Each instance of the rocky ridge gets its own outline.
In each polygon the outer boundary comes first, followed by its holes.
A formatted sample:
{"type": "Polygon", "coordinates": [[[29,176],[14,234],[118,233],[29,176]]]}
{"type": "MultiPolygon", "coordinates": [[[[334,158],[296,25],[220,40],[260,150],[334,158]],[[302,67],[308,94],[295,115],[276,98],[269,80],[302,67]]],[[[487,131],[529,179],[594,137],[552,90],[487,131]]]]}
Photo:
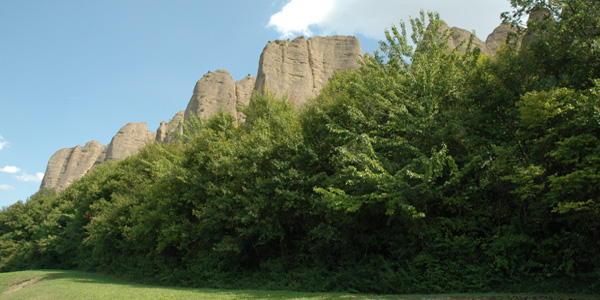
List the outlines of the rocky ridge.
{"type": "MultiPolygon", "coordinates": [[[[440,34],[447,31],[449,36],[448,43],[449,48],[464,54],[468,46],[468,43],[471,37],[473,37],[472,43],[472,47],[479,47],[482,52],[493,57],[501,46],[506,43],[509,34],[517,32],[510,24],[504,23],[495,28],[491,34],[486,38],[485,42],[473,35],[470,31],[456,27],[450,27],[443,21],[439,29],[440,34]]],[[[521,44],[519,40],[517,44],[521,44]]]]}
{"type": "Polygon", "coordinates": [[[94,140],[89,142],[84,146],[78,146],[71,148],[65,148],[58,151],[50,158],[44,177],[41,184],[41,189],[50,188],[60,191],[66,188],[76,180],[89,172],[98,165],[107,161],[118,161],[138,152],[141,147],[155,139],[155,134],[147,129],[146,123],[129,123],[120,129],[107,147],[94,140]]]}
{"type": "Polygon", "coordinates": [[[163,120],[157,130],[155,140],[159,142],[169,142],[173,141],[175,137],[174,137],[173,133],[177,132],[180,124],[183,120],[186,111],[180,111],[167,123],[163,120]]]}
{"type": "Polygon", "coordinates": [[[50,158],[41,187],[59,191],[64,189],[77,179],[90,172],[93,168],[106,161],[118,161],[136,153],[147,143],[152,141],[167,142],[173,141],[177,133],[182,131],[181,121],[188,120],[193,114],[207,119],[221,109],[234,116],[236,123],[244,122],[244,115],[239,111],[239,107],[248,105],[252,94],[258,91],[270,90],[279,96],[288,95],[298,105],[302,105],[310,98],[315,97],[335,71],[341,71],[358,67],[362,52],[359,41],[355,37],[335,36],[333,37],[317,37],[306,40],[303,36],[292,41],[277,41],[268,43],[260,57],[258,77],[247,76],[236,82],[226,70],[218,70],[206,73],[196,84],[186,110],[178,112],[169,123],[162,121],[155,134],[148,130],[145,123],[131,123],[121,128],[107,147],[95,141],[88,142],[84,147],[79,146],[59,150],[50,158]]]}
{"type": "Polygon", "coordinates": [[[298,106],[305,104],[308,99],[316,97],[322,88],[335,71],[341,71],[357,68],[362,57],[362,52],[359,40],[353,37],[341,36],[334,36],[330,37],[317,37],[306,40],[303,36],[290,41],[276,41],[268,43],[261,54],[256,82],[254,90],[262,92],[267,89],[277,95],[284,95],[288,93],[291,100],[298,106]]]}
{"type": "Polygon", "coordinates": [[[88,173],[96,164],[96,160],[104,153],[107,148],[96,141],[89,141],[84,147],[78,146],[71,148],[65,148],[56,152],[49,160],[45,175],[41,184],[41,188],[53,188],[57,190],[62,190],[68,186],[74,181],[83,175],[88,173]]]}
{"type": "MultiPolygon", "coordinates": [[[[186,110],[178,112],[169,123],[162,121],[155,134],[151,132],[144,123],[130,123],[121,128],[107,147],[95,141],[91,141],[82,146],[58,150],[49,160],[44,178],[40,189],[50,188],[59,191],[65,189],[77,179],[90,172],[93,168],[106,161],[118,161],[136,153],[146,144],[154,141],[163,142],[173,141],[177,132],[182,132],[182,121],[187,120],[194,114],[207,119],[221,109],[233,115],[237,123],[244,122],[244,115],[239,111],[239,107],[249,105],[251,94],[268,90],[278,96],[286,96],[297,106],[302,106],[311,98],[317,96],[334,72],[358,68],[362,57],[362,50],[358,38],[347,36],[309,38],[299,37],[291,41],[275,41],[267,43],[260,57],[257,77],[248,76],[236,82],[226,70],[218,70],[205,74],[196,84],[186,110]]],[[[493,55],[506,39],[512,28],[504,23],[494,30],[484,42],[473,36],[473,43],[481,48],[482,52],[493,55]]],[[[466,43],[471,35],[469,31],[455,27],[450,28],[444,23],[441,30],[450,30],[449,46],[458,51],[465,51],[466,43]]]]}

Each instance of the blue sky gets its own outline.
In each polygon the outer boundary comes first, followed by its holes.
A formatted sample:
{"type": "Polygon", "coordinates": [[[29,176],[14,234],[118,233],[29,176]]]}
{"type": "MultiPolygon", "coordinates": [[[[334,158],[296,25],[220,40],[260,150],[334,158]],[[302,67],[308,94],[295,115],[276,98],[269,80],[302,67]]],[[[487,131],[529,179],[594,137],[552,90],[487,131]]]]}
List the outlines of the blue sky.
{"type": "Polygon", "coordinates": [[[268,41],[300,35],[355,35],[360,39],[364,52],[373,52],[382,36],[385,28],[419,14],[420,9],[437,11],[449,25],[474,30],[482,40],[500,23],[500,13],[511,9],[507,0],[264,0],[243,1],[141,0],[26,0],[20,1],[0,0],[0,207],[26,199],[38,190],[48,160],[58,149],[77,146],[95,139],[106,146],[121,127],[130,122],[146,122],[150,130],[155,131],[162,120],[168,121],[175,113],[186,108],[196,81],[209,71],[226,68],[237,81],[248,74],[256,76],[260,53],[268,41]]]}

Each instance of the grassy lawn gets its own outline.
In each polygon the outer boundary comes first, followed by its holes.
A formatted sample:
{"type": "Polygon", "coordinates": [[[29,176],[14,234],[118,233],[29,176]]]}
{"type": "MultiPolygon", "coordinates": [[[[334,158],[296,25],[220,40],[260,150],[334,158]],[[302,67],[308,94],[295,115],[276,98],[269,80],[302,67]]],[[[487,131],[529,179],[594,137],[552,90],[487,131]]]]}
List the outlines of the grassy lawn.
{"type": "MultiPolygon", "coordinates": [[[[58,270],[54,271],[27,271],[7,273],[0,273],[0,299],[67,299],[71,300],[80,299],[125,299],[129,300],[142,299],[209,299],[213,300],[240,299],[282,299],[301,300],[305,299],[316,300],[359,299],[463,299],[482,297],[481,299],[517,299],[521,297],[495,294],[463,295],[362,295],[335,293],[308,293],[284,291],[225,290],[211,289],[198,289],[159,287],[127,283],[107,276],[96,275],[82,272],[58,270]]],[[[560,296],[554,295],[537,298],[541,299],[594,299],[589,296],[560,296]]]]}

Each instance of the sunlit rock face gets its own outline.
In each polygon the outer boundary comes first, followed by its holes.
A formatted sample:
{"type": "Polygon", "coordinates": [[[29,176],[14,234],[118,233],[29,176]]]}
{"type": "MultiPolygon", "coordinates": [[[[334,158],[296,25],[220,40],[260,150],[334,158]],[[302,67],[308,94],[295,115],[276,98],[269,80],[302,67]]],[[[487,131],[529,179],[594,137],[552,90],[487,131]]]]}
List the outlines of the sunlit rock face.
{"type": "Polygon", "coordinates": [[[362,57],[362,52],[358,38],[345,36],[333,36],[331,37],[317,37],[306,40],[303,36],[291,41],[281,41],[271,42],[266,45],[260,58],[257,77],[247,76],[236,82],[226,69],[206,73],[196,84],[186,109],[176,114],[169,123],[162,121],[156,133],[149,131],[145,123],[129,123],[119,130],[107,147],[95,141],[89,142],[83,147],[79,146],[59,150],[50,159],[41,187],[59,191],[64,189],[76,180],[88,173],[95,167],[107,161],[118,161],[137,153],[145,145],[152,142],[171,142],[176,139],[177,134],[182,132],[182,122],[190,119],[193,114],[203,118],[209,118],[220,110],[230,113],[238,124],[245,121],[240,107],[249,105],[253,93],[269,90],[278,96],[286,96],[298,106],[303,105],[310,98],[315,98],[334,72],[357,68],[362,57]]]}
{"type": "MultiPolygon", "coordinates": [[[[456,27],[449,27],[443,20],[439,29],[439,33],[440,37],[444,33],[448,33],[448,49],[464,54],[469,46],[469,42],[472,37],[472,42],[471,47],[474,48],[476,47],[480,49],[482,53],[492,56],[494,56],[500,48],[502,46],[507,42],[510,34],[512,33],[516,34],[518,29],[513,27],[509,24],[503,23],[496,27],[490,35],[486,38],[485,42],[473,35],[470,31],[456,27]]],[[[515,42],[518,48],[520,47],[522,38],[515,35],[515,42]]]]}
{"type": "Polygon", "coordinates": [[[235,82],[227,70],[216,70],[216,71],[205,74],[196,84],[191,98],[185,111],[184,120],[189,120],[192,115],[196,115],[202,118],[208,118],[214,115],[220,109],[237,117],[237,102],[235,82]]]}
{"type": "Polygon", "coordinates": [[[148,130],[145,123],[129,123],[119,130],[107,147],[96,141],[90,141],[84,146],[78,146],[71,148],[65,148],[58,151],[50,158],[44,177],[41,184],[41,189],[53,189],[60,191],[64,189],[102,163],[109,160],[114,161],[118,161],[138,152],[140,148],[155,139],[155,134],[148,130]]]}
{"type": "Polygon", "coordinates": [[[291,41],[276,41],[268,43],[261,54],[255,87],[255,91],[263,91],[267,89],[278,96],[289,95],[290,99],[298,106],[305,104],[308,99],[316,97],[322,88],[335,71],[342,71],[357,68],[362,57],[360,42],[355,37],[345,36],[334,36],[330,37],[315,37],[307,40],[303,37],[299,37],[291,41]]]}
{"type": "MultiPolygon", "coordinates": [[[[147,129],[146,123],[130,123],[120,129],[107,147],[93,141],[83,146],[58,150],[50,159],[41,187],[62,190],[95,167],[107,161],[118,161],[137,153],[141,147],[151,142],[171,142],[176,139],[177,134],[182,132],[182,122],[188,120],[194,115],[208,119],[220,110],[230,113],[237,124],[244,122],[244,116],[239,107],[249,105],[251,97],[254,93],[268,90],[279,97],[286,96],[297,106],[302,106],[310,99],[316,97],[336,71],[343,71],[358,68],[362,59],[362,49],[358,39],[351,36],[311,37],[310,39],[299,37],[291,41],[283,40],[269,42],[265,47],[260,57],[257,76],[253,77],[249,75],[236,82],[228,72],[222,69],[206,73],[196,84],[186,109],[176,114],[169,123],[162,121],[155,134],[147,129]]],[[[493,54],[504,42],[511,29],[509,25],[500,25],[484,42],[473,36],[474,45],[480,47],[484,53],[493,54]]],[[[443,22],[441,31],[449,30],[449,47],[464,52],[472,33],[456,27],[451,28],[443,22]]]]}
{"type": "MultiPolygon", "coordinates": [[[[500,47],[506,43],[508,38],[511,33],[516,33],[517,29],[512,27],[510,24],[505,24],[503,23],[494,29],[494,30],[487,38],[485,42],[487,46],[488,52],[489,55],[494,56],[497,52],[500,47]]],[[[515,36],[518,47],[519,47],[521,42],[519,38],[515,36]]]]}
{"type": "Polygon", "coordinates": [[[108,145],[104,161],[119,161],[131,155],[136,154],[139,150],[141,148],[155,139],[155,135],[152,131],[148,130],[146,123],[141,122],[139,123],[130,123],[121,128],[113,138],[110,144],[108,145]]]}
{"type": "Polygon", "coordinates": [[[157,130],[155,140],[159,142],[169,142],[173,141],[176,137],[177,133],[179,133],[179,126],[182,121],[184,117],[185,111],[180,111],[168,122],[162,121],[158,129],[157,130]]]}
{"type": "Polygon", "coordinates": [[[90,141],[84,146],[78,146],[71,148],[65,148],[58,151],[51,157],[48,163],[45,175],[42,181],[41,188],[51,188],[59,191],[64,189],[77,179],[86,174],[92,169],[99,156],[105,151],[106,147],[95,141],[90,141]]]}

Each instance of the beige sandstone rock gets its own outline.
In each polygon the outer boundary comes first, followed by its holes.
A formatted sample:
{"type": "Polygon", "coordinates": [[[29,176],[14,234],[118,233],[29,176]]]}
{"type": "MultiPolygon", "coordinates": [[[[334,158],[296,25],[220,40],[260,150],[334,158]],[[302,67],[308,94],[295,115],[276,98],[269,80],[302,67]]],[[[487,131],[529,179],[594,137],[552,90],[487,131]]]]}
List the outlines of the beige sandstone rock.
{"type": "Polygon", "coordinates": [[[492,33],[487,37],[486,41],[486,45],[487,45],[491,55],[494,55],[497,51],[505,42],[508,35],[512,30],[510,24],[501,24],[500,26],[496,27],[492,33]]]}
{"type": "Polygon", "coordinates": [[[343,36],[333,36],[331,37],[316,37],[308,39],[310,64],[313,76],[313,97],[317,95],[326,84],[330,78],[334,75],[334,71],[342,71],[351,69],[355,69],[359,67],[359,61],[362,57],[362,50],[359,40],[353,37],[343,36]]]}
{"type": "Polygon", "coordinates": [[[268,43],[261,54],[255,87],[255,91],[261,92],[267,89],[280,97],[289,93],[290,99],[298,106],[305,104],[308,99],[315,97],[334,71],[341,71],[358,67],[358,61],[363,56],[359,41],[355,37],[339,36],[334,37],[314,38],[307,40],[303,37],[299,37],[291,41],[277,41],[268,43]]]}
{"type": "Polygon", "coordinates": [[[358,67],[362,52],[359,41],[355,37],[336,36],[311,38],[307,41],[303,36],[291,41],[278,41],[268,43],[260,58],[258,77],[254,78],[249,75],[236,83],[226,70],[219,70],[205,74],[196,84],[194,91],[186,110],[177,113],[169,123],[162,122],[155,134],[149,131],[145,123],[130,123],[123,127],[115,136],[107,147],[103,146],[96,142],[90,142],[84,147],[78,147],[59,150],[49,161],[42,188],[52,188],[62,190],[95,167],[109,160],[118,161],[136,153],[147,143],[153,140],[169,142],[174,140],[175,133],[182,130],[181,122],[190,118],[191,113],[208,119],[221,108],[235,117],[237,122],[244,122],[244,117],[237,107],[248,105],[252,94],[256,91],[263,91],[266,87],[279,96],[289,93],[291,100],[299,106],[304,104],[308,99],[316,96],[335,71],[341,71],[358,67]]]}
{"type": "Polygon", "coordinates": [[[71,148],[67,148],[57,151],[49,160],[45,174],[41,184],[41,188],[51,188],[60,191],[66,188],[77,179],[88,173],[93,167],[100,154],[107,148],[96,141],[89,141],[84,147],[78,146],[71,148]]]}
{"type": "Polygon", "coordinates": [[[219,70],[205,74],[197,83],[187,109],[176,114],[169,123],[162,122],[155,134],[148,130],[145,123],[130,123],[120,129],[106,148],[97,142],[90,142],[84,147],[78,147],[59,150],[49,161],[42,188],[52,188],[62,190],[95,167],[108,160],[118,161],[136,153],[147,143],[152,141],[171,142],[174,138],[174,133],[181,130],[181,122],[188,119],[192,113],[207,119],[215,114],[221,108],[230,113],[240,122],[244,121],[244,115],[238,111],[238,107],[248,105],[252,94],[256,90],[263,91],[266,86],[281,97],[288,92],[297,105],[303,105],[308,98],[315,97],[334,72],[358,67],[362,52],[359,41],[353,37],[334,36],[312,38],[308,40],[302,37],[298,38],[291,42],[281,41],[269,43],[263,52],[259,66],[259,78],[254,78],[249,75],[236,83],[226,70],[219,70]]]}
{"type": "Polygon", "coordinates": [[[138,152],[141,147],[155,139],[155,134],[148,130],[145,123],[130,123],[123,127],[113,138],[108,147],[102,145],[96,141],[89,141],[84,147],[79,146],[59,150],[49,160],[45,174],[41,184],[41,189],[48,188],[60,191],[66,188],[76,180],[88,173],[95,167],[108,160],[118,161],[138,152]]]}
{"type": "Polygon", "coordinates": [[[257,79],[248,75],[246,77],[240,80],[235,83],[236,93],[236,105],[238,109],[237,114],[237,119],[239,123],[244,122],[245,120],[245,116],[239,110],[240,107],[249,105],[250,99],[253,93],[256,80],[257,79]]]}
{"type": "MultiPolygon", "coordinates": [[[[485,42],[484,42],[477,37],[473,35],[472,47],[476,47],[480,48],[482,52],[491,56],[495,55],[500,47],[506,43],[510,33],[517,33],[517,29],[508,24],[503,23],[496,27],[492,33],[487,38],[485,42]]],[[[464,29],[456,27],[449,27],[443,20],[439,30],[440,34],[443,32],[448,31],[449,36],[448,45],[450,49],[458,51],[460,53],[465,53],[470,39],[472,35],[472,33],[464,29]]],[[[520,47],[522,41],[521,37],[515,35],[516,40],[515,40],[517,47],[520,47]]]]}
{"type": "MultiPolygon", "coordinates": [[[[447,31],[449,36],[448,45],[451,50],[455,50],[461,53],[465,53],[468,46],[469,41],[472,35],[472,33],[467,30],[461,28],[455,27],[449,27],[443,20],[439,30],[440,34],[447,31]]],[[[483,53],[489,53],[488,47],[485,43],[475,36],[473,36],[472,47],[479,47],[483,53]]]]}
{"type": "Polygon", "coordinates": [[[131,155],[135,154],[144,146],[155,139],[155,134],[147,129],[147,124],[142,122],[140,123],[130,123],[121,128],[117,134],[113,138],[111,142],[107,147],[105,161],[111,160],[114,161],[119,161],[131,155]]]}
{"type": "Polygon", "coordinates": [[[92,168],[94,168],[103,163],[106,161],[106,156],[108,147],[105,147],[104,149],[97,158],[92,168]]]}
{"type": "Polygon", "coordinates": [[[184,111],[180,111],[167,123],[163,121],[160,125],[157,131],[155,139],[160,142],[170,142],[174,140],[174,136],[179,129],[179,126],[182,121],[184,117],[184,111]]]}
{"type": "MultiPolygon", "coordinates": [[[[181,122],[190,118],[192,113],[204,118],[209,118],[221,108],[235,117],[238,123],[244,121],[244,115],[237,110],[241,106],[248,105],[252,94],[267,89],[279,96],[289,95],[290,99],[298,106],[305,104],[308,99],[316,97],[335,71],[342,71],[359,67],[359,61],[362,57],[360,42],[355,37],[343,36],[309,38],[307,41],[303,36],[290,41],[277,41],[268,43],[261,54],[257,78],[248,76],[236,82],[226,70],[219,70],[205,74],[196,84],[194,91],[186,110],[177,113],[169,123],[162,122],[155,134],[148,130],[145,123],[131,123],[123,127],[115,136],[109,145],[105,147],[96,142],[91,142],[82,147],[69,148],[60,150],[51,158],[41,188],[53,188],[61,190],[96,166],[108,160],[118,161],[138,152],[141,147],[154,140],[165,142],[173,141],[176,132],[182,132],[181,122]]],[[[494,53],[506,38],[509,28],[502,24],[486,40],[487,44],[474,37],[474,44],[487,53],[494,53]]],[[[450,30],[450,47],[454,48],[464,41],[464,45],[458,47],[458,51],[466,51],[466,41],[472,36],[470,32],[456,27],[450,28],[444,22],[442,30],[450,30]]]]}
{"type": "Polygon", "coordinates": [[[218,70],[213,72],[209,72],[202,77],[196,84],[191,98],[185,111],[184,120],[189,120],[192,114],[194,114],[202,118],[210,118],[220,109],[237,117],[237,104],[235,82],[227,70],[218,70]]]}
{"type": "Polygon", "coordinates": [[[164,142],[166,140],[168,133],[168,127],[166,122],[162,120],[156,132],[155,140],[160,142],[164,142]]]}
{"type": "Polygon", "coordinates": [[[539,36],[547,35],[547,32],[540,32],[539,29],[533,29],[532,25],[536,23],[547,22],[545,21],[553,22],[554,20],[551,13],[548,9],[542,7],[538,7],[530,12],[527,24],[528,27],[523,37],[523,41],[522,43],[524,47],[526,47],[540,40],[539,36]]]}
{"type": "MultiPolygon", "coordinates": [[[[485,43],[486,43],[488,49],[488,53],[492,56],[496,54],[499,48],[507,42],[507,39],[510,33],[517,33],[516,29],[509,24],[503,23],[494,29],[494,30],[487,38],[485,43]]],[[[517,42],[517,48],[521,44],[519,39],[517,42]]]]}

